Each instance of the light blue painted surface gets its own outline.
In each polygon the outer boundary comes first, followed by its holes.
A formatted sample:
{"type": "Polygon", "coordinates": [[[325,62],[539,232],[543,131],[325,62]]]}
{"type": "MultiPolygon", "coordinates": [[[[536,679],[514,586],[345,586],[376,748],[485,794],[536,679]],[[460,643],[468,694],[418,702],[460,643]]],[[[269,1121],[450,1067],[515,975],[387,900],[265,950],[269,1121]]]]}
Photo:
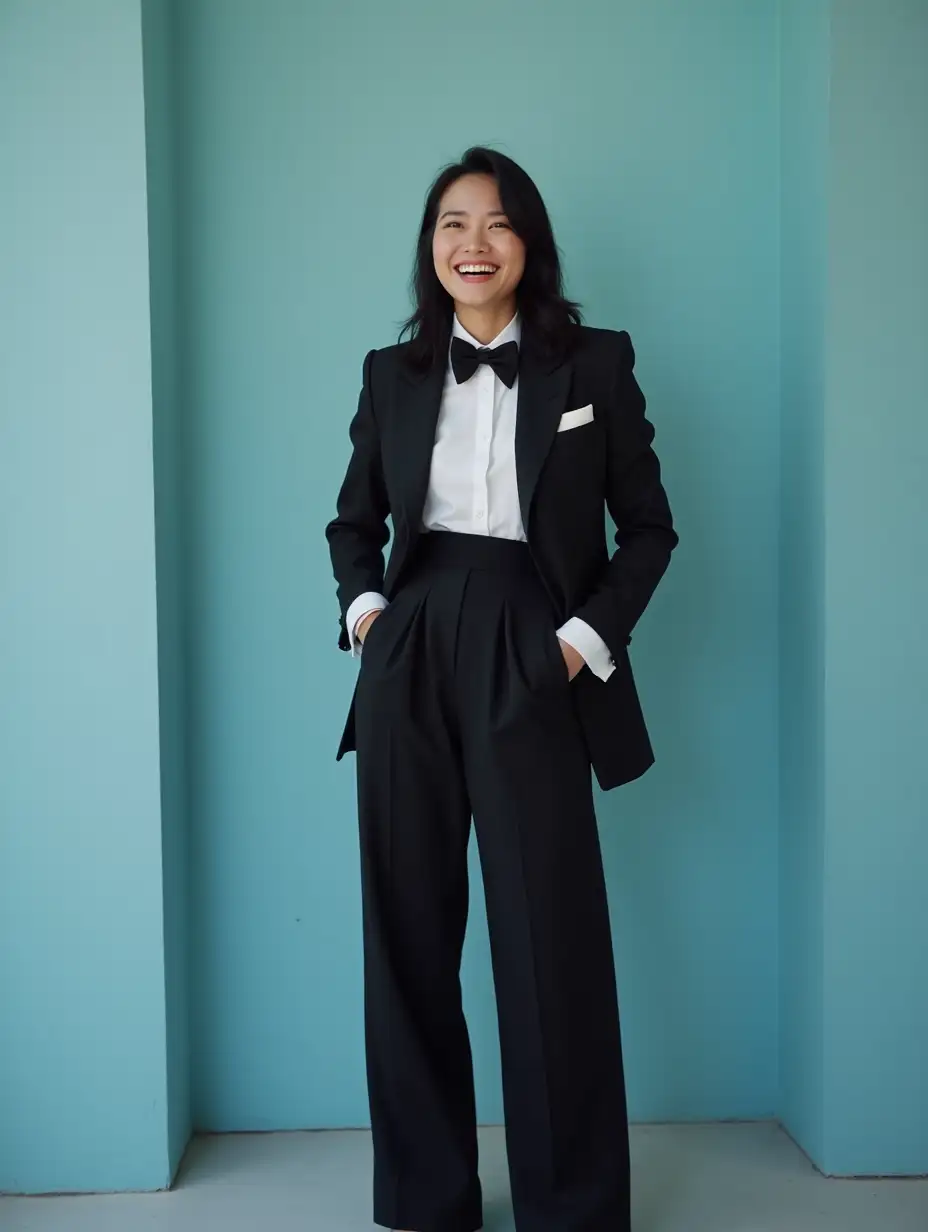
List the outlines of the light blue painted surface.
{"type": "MultiPolygon", "coordinates": [[[[190,520],[193,1062],[195,1122],[214,1129],[367,1124],[362,1041],[360,912],[353,757],[333,761],[357,665],[336,649],[338,615],[323,529],[334,509],[365,350],[395,341],[421,202],[433,171],[475,141],[497,142],[535,175],[551,210],[573,295],[586,303],[589,323],[631,329],[683,545],[633,641],[634,660],[659,760],[643,781],[601,799],[600,816],[613,915],[633,1117],[767,1116],[776,1107],[778,310],[776,6],[713,1],[693,9],[676,3],[472,4],[466,23],[506,50],[505,73],[458,63],[460,15],[425,3],[352,7],[197,0],[182,7],[179,133],[190,520]]],[[[482,1120],[501,1119],[496,1028],[479,867],[472,843],[472,917],[463,970],[482,1120]]]]}
{"type": "Polygon", "coordinates": [[[150,350],[140,21],[138,5],[122,0],[90,0],[78,6],[38,0],[7,0],[0,11],[0,124],[4,185],[0,201],[0,852],[0,1188],[29,1191],[152,1187],[167,1182],[165,1036],[150,350]]]}
{"type": "Polygon", "coordinates": [[[826,1168],[842,1172],[928,1172],[928,894],[928,654],[925,649],[928,584],[928,7],[916,0],[889,0],[877,8],[842,0],[833,10],[830,143],[825,430],[825,656],[826,712],[825,1048],[826,1168]]]}
{"type": "Polygon", "coordinates": [[[823,945],[824,818],[823,797],[824,687],[824,602],[823,441],[825,339],[825,252],[830,0],[783,0],[781,11],[781,337],[780,744],[781,755],[779,1032],[780,1054],[780,1094],[778,1111],[783,1123],[814,1159],[821,1162],[824,1144],[823,1073],[823,945]]]}
{"type": "Polygon", "coordinates": [[[928,167],[924,155],[928,114],[928,8],[911,0],[893,0],[878,9],[840,0],[814,5],[789,1],[782,6],[783,153],[783,282],[781,622],[781,1117],[819,1166],[833,1175],[928,1173],[928,1021],[927,764],[922,748],[928,729],[928,663],[924,638],[928,549],[928,351],[928,167]]]}
{"type": "Polygon", "coordinates": [[[191,1133],[187,924],[189,892],[187,846],[189,828],[186,785],[187,734],[186,729],[183,558],[185,520],[182,413],[178,353],[174,155],[175,104],[173,62],[173,6],[161,0],[141,0],[142,17],[147,170],[152,354],[153,445],[157,571],[164,915],[164,959],[169,993],[166,1024],[169,1156],[171,1176],[175,1173],[191,1133]]]}

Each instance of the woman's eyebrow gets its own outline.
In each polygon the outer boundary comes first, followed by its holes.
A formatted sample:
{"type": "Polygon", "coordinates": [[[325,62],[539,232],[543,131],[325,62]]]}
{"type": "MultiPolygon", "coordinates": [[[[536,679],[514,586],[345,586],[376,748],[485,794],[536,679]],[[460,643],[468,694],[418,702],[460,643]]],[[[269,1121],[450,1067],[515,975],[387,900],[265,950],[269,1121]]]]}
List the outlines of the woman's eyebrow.
{"type": "MultiPolygon", "coordinates": [[[[438,221],[449,215],[467,215],[469,211],[463,210],[445,210],[439,217],[438,221]]],[[[488,211],[488,216],[505,216],[506,211],[501,210],[497,211],[488,211]]]]}

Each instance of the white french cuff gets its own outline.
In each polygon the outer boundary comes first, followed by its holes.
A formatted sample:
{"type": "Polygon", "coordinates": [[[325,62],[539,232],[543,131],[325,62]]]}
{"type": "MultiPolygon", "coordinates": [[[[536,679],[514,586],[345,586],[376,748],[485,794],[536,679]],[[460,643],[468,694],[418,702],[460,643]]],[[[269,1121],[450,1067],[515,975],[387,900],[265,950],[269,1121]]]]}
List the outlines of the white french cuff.
{"type": "Polygon", "coordinates": [[[357,636],[357,626],[362,618],[370,612],[384,609],[388,604],[387,598],[378,592],[364,592],[353,600],[346,613],[346,626],[348,630],[352,657],[358,657],[362,652],[363,647],[357,636]]]}
{"type": "Polygon", "coordinates": [[[600,679],[606,681],[615,669],[615,664],[610,650],[599,634],[588,624],[578,617],[570,617],[556,632],[558,637],[569,644],[581,654],[590,670],[600,679]]]}

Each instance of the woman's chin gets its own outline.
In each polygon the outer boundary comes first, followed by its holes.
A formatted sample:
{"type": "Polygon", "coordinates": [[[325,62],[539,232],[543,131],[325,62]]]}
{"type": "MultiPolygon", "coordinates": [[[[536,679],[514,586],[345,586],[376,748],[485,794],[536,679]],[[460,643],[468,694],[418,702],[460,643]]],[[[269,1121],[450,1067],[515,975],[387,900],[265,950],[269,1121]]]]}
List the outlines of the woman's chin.
{"type": "Polygon", "coordinates": [[[479,286],[469,287],[462,287],[458,286],[454,295],[456,302],[469,307],[479,307],[483,309],[491,308],[497,304],[502,304],[507,298],[505,294],[500,294],[497,289],[489,290],[479,286]]]}

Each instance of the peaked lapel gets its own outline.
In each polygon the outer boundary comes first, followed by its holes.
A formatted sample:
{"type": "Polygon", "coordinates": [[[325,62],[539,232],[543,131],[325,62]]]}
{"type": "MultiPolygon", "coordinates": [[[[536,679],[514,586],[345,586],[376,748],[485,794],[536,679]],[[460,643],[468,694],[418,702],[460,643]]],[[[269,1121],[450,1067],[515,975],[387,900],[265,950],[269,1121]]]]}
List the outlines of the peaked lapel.
{"type": "MultiPolygon", "coordinates": [[[[544,462],[551,447],[569,395],[573,365],[571,357],[553,358],[543,355],[528,324],[522,321],[514,451],[519,502],[523,526],[529,538],[533,499],[544,462]]],[[[427,490],[432,453],[447,367],[447,357],[423,373],[417,373],[404,364],[399,367],[398,405],[403,419],[402,427],[407,471],[399,511],[411,544],[418,534],[427,490]]]]}

